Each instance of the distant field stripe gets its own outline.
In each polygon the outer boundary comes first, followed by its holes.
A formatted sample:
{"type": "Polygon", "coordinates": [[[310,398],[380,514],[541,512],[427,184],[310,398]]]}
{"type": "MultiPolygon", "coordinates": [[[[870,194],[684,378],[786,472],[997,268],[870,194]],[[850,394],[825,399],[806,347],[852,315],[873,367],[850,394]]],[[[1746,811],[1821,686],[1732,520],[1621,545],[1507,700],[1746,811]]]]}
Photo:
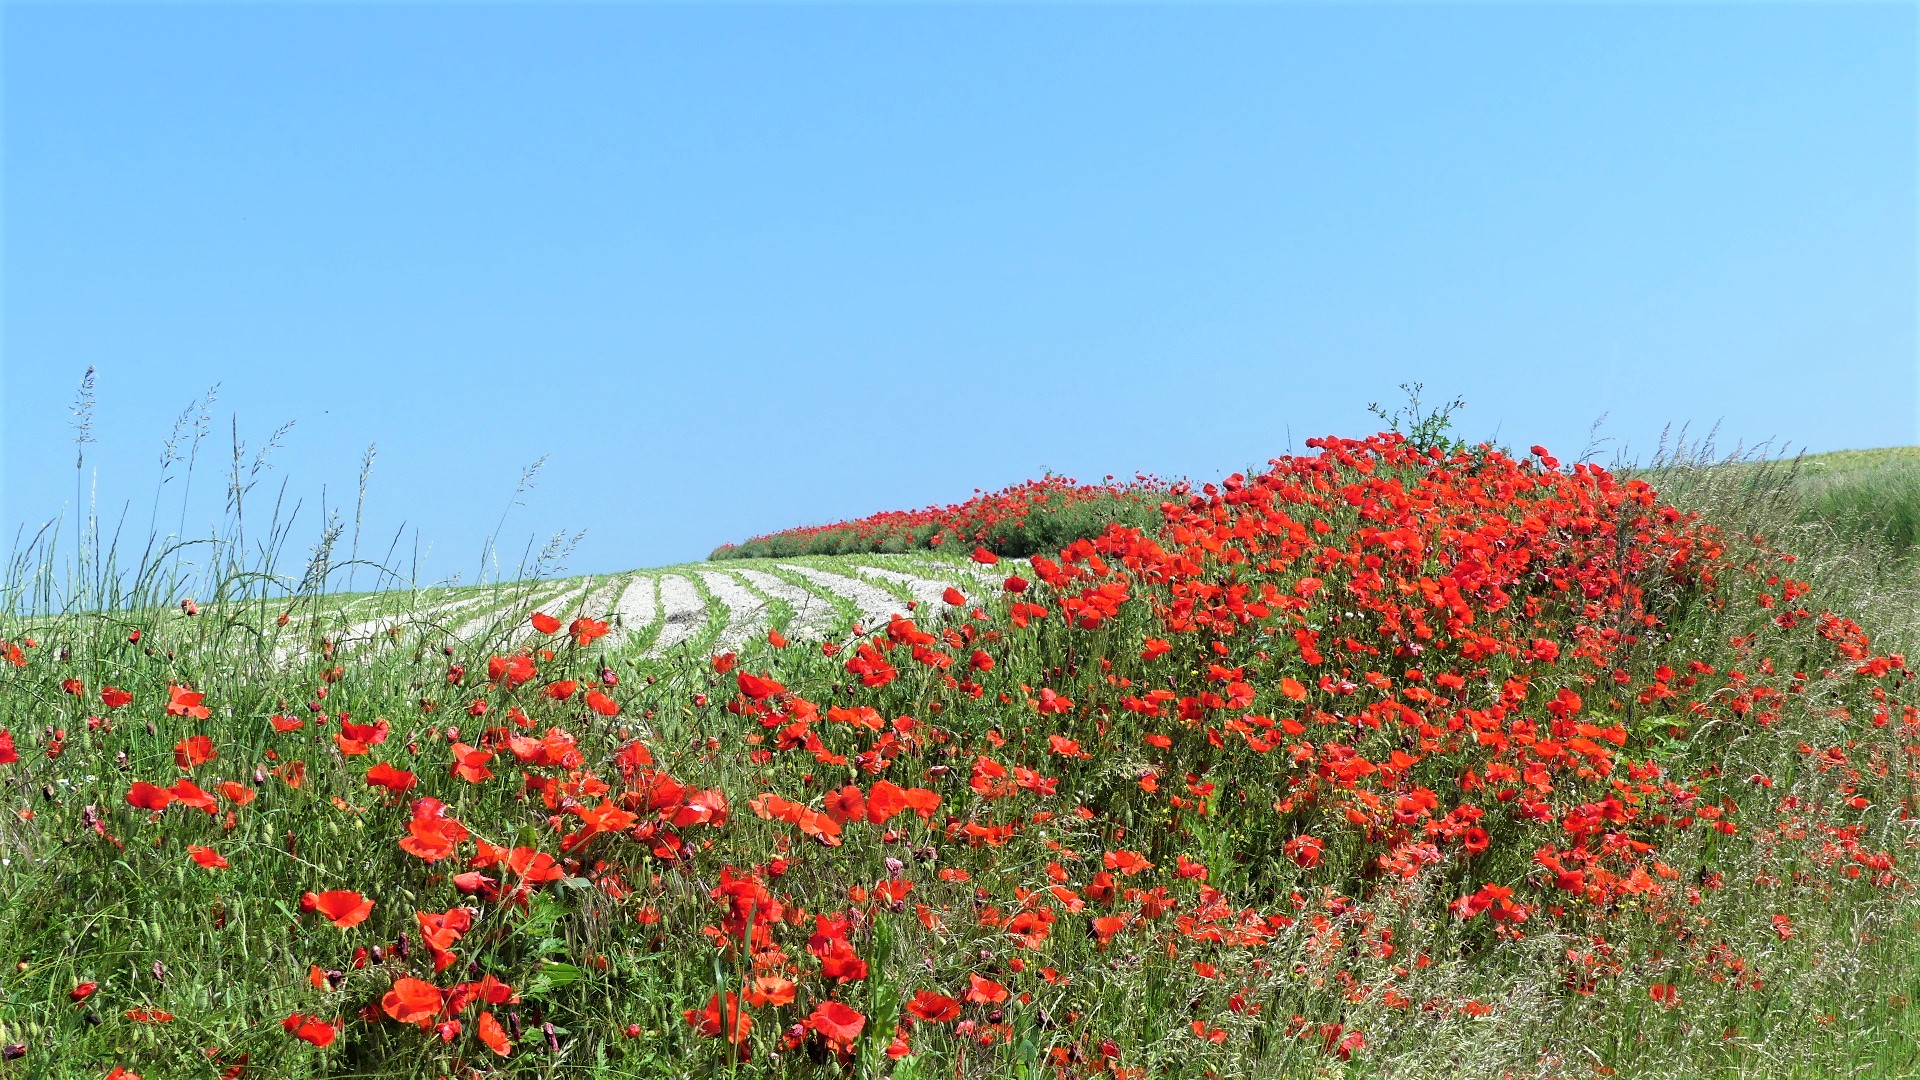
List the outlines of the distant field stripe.
{"type": "Polygon", "coordinates": [[[858,608],[860,620],[870,627],[885,624],[892,613],[905,613],[904,604],[891,592],[854,578],[795,563],[780,563],[779,569],[799,575],[811,583],[851,601],[858,608]]]}
{"type": "Polygon", "coordinates": [[[728,623],[718,636],[714,648],[719,651],[733,650],[767,626],[770,620],[767,601],[729,574],[721,571],[703,570],[695,572],[717,602],[728,611],[728,623]]]}
{"type": "Polygon", "coordinates": [[[762,592],[783,602],[793,611],[793,618],[783,633],[790,637],[819,638],[831,634],[841,621],[840,611],[830,599],[792,584],[768,572],[759,570],[733,570],[734,573],[762,592]]]}
{"type": "Polygon", "coordinates": [[[904,572],[871,565],[855,563],[851,567],[855,573],[885,581],[904,587],[920,605],[938,611],[943,602],[943,593],[950,586],[949,582],[935,580],[904,572]]]}
{"type": "Polygon", "coordinates": [[[656,656],[692,638],[705,628],[708,618],[704,599],[689,579],[677,574],[667,574],[659,577],[659,600],[662,611],[662,625],[659,633],[645,655],[656,656]]]}
{"type": "Polygon", "coordinates": [[[613,625],[608,636],[608,646],[637,642],[644,647],[651,644],[649,639],[657,624],[660,605],[657,600],[658,578],[649,574],[642,574],[633,578],[620,593],[608,615],[608,619],[613,625]]]}

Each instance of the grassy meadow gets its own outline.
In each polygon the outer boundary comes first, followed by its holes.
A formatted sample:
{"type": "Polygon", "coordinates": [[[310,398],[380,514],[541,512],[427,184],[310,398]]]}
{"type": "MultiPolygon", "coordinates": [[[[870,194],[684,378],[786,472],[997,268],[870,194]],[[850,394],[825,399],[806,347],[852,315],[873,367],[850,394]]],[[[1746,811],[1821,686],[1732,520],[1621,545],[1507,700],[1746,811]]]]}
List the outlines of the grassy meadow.
{"type": "Polygon", "coordinates": [[[1304,454],[1201,488],[1149,479],[1064,497],[1052,481],[954,506],[741,543],[702,565],[588,579],[551,579],[557,545],[530,559],[519,582],[344,592],[332,541],[291,560],[278,523],[130,561],[92,538],[27,546],[10,567],[0,671],[0,1078],[387,1077],[1899,1077],[1920,1074],[1920,900],[1914,892],[1920,701],[1904,658],[1920,655],[1920,452],[1903,449],[1722,465],[1679,455],[1619,473],[1447,441],[1443,427],[1312,442],[1304,454]]]}

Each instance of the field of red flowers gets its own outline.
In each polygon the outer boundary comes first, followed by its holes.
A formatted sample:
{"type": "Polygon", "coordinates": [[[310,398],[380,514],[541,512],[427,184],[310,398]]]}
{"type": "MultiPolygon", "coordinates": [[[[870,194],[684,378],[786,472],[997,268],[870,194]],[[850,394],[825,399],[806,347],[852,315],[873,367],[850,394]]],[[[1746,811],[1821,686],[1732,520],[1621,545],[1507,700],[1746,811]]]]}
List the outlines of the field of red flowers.
{"type": "Polygon", "coordinates": [[[1911,1011],[1920,700],[1904,657],[1875,646],[1853,612],[1829,610],[1809,562],[1745,528],[1671,504],[1646,482],[1532,453],[1429,447],[1392,434],[1309,442],[1312,453],[1165,498],[1148,528],[1119,523],[1017,566],[978,546],[1000,584],[821,644],[771,634],[748,650],[643,663],[601,644],[602,625],[529,613],[535,646],[501,653],[421,650],[354,663],[315,648],[276,668],[276,613],[69,616],[11,633],[0,678],[0,857],[0,1078],[654,1076],[854,1077],[1723,1076],[1911,1075],[1920,1065],[1911,1011]]]}
{"type": "Polygon", "coordinates": [[[1117,483],[1109,476],[1100,484],[1081,484],[1069,477],[1049,476],[990,492],[978,491],[964,502],[909,511],[886,511],[851,521],[793,528],[715,549],[710,559],[785,557],[981,547],[998,555],[1022,557],[1054,551],[1075,540],[1096,537],[1114,523],[1150,528],[1159,520],[1158,508],[1173,486],[1142,473],[1129,482],[1117,483]]]}

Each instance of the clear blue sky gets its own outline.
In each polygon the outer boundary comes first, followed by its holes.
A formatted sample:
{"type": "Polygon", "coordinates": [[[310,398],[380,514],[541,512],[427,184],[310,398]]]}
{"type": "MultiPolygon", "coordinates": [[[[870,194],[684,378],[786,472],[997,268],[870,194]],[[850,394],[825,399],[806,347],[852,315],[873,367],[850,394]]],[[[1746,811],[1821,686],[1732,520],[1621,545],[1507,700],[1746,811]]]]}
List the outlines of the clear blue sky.
{"type": "MultiPolygon", "coordinates": [[[[1818,449],[1916,443],[1916,9],[1910,5],[674,6],[36,5],[4,5],[4,531],[60,513],[76,489],[67,408],[83,368],[99,366],[99,499],[144,532],[161,443],[178,411],[212,382],[251,443],[296,420],[270,481],[305,499],[303,542],[317,525],[318,494],[349,501],[362,448],[379,444],[367,514],[371,536],[417,524],[433,577],[472,569],[523,464],[552,455],[505,535],[588,529],[571,569],[601,571],[698,558],[717,543],[793,524],[961,498],[1051,469],[1085,479],[1140,469],[1207,479],[1264,460],[1315,434],[1373,431],[1364,407],[1412,378],[1468,399],[1467,432],[1578,453],[1592,424],[1643,452],[1669,422],[1818,449]]],[[[219,509],[195,500],[190,532],[219,509]]]]}

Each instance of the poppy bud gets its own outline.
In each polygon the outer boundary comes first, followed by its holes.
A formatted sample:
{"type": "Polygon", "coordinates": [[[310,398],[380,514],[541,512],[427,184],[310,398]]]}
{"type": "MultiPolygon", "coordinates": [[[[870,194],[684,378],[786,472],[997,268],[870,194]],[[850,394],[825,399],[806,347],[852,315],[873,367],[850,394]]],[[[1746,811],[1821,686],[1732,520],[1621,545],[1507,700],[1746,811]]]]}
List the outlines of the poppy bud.
{"type": "Polygon", "coordinates": [[[25,1056],[28,1047],[23,1043],[12,1043],[0,1048],[0,1061],[13,1061],[25,1056]]]}

